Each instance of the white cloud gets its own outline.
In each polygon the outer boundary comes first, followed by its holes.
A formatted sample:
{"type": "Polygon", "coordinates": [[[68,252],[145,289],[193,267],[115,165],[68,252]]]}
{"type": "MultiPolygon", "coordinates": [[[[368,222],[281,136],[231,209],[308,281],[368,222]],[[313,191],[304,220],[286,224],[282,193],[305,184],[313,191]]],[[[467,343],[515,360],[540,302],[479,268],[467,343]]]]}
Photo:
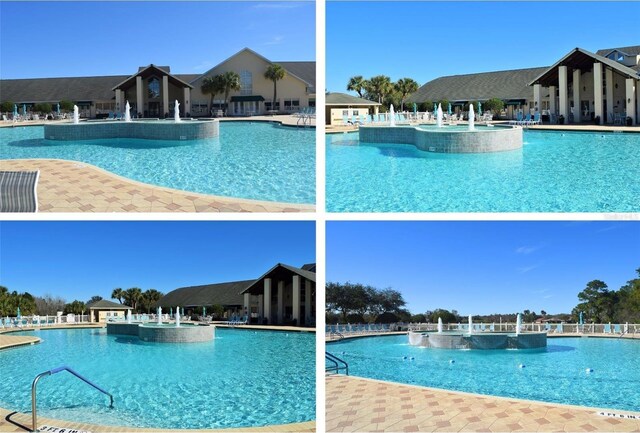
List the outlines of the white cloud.
{"type": "Polygon", "coordinates": [[[539,265],[531,265],[529,266],[520,267],[516,268],[516,270],[521,273],[526,273],[539,267],[539,265]]]}
{"type": "Polygon", "coordinates": [[[285,39],[284,36],[275,36],[270,40],[265,42],[261,45],[276,45],[281,44],[284,40],[285,39]]]}
{"type": "Polygon", "coordinates": [[[514,251],[518,254],[529,254],[538,250],[542,248],[543,246],[541,245],[537,245],[539,246],[523,246],[519,247],[514,251]]]}

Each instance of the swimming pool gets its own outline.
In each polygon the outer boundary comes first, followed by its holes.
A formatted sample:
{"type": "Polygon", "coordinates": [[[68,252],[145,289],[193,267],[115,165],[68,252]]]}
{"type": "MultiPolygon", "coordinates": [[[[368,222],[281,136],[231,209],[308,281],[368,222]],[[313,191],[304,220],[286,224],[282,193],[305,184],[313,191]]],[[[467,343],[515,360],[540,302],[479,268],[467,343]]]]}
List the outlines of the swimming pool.
{"type": "Polygon", "coordinates": [[[220,137],[185,141],[164,141],[137,139],[111,139],[76,141],[56,141],[43,139],[43,126],[0,128],[0,159],[40,158],[64,159],[89,163],[124,177],[151,184],[194,192],[239,198],[281,202],[310,204],[315,202],[315,129],[284,127],[273,122],[220,122],[220,137]]]}
{"type": "Polygon", "coordinates": [[[326,135],[326,183],[327,211],[334,212],[640,212],[640,134],[533,131],[524,131],[524,145],[522,149],[505,152],[477,154],[446,154],[426,152],[416,149],[415,145],[383,143],[370,144],[358,142],[358,133],[326,135]]]}
{"type": "Polygon", "coordinates": [[[327,350],[345,360],[349,365],[350,375],[408,384],[498,396],[601,408],[640,411],[640,341],[636,340],[589,338],[550,338],[545,349],[493,350],[468,350],[432,349],[410,346],[406,335],[349,339],[327,345],[327,350]],[[590,373],[586,372],[587,367],[594,370],[590,373]]]}
{"type": "Polygon", "coordinates": [[[221,428],[259,426],[315,420],[315,335],[311,333],[294,333],[224,329],[218,328],[213,342],[185,344],[145,343],[134,337],[107,335],[105,329],[51,330],[34,332],[43,341],[33,346],[0,351],[0,407],[26,412],[31,410],[31,383],[38,373],[66,364],[114,395],[114,408],[109,410],[108,398],[65,372],[43,378],[38,385],[38,416],[106,425],[176,429],[181,428],[221,428]]]}

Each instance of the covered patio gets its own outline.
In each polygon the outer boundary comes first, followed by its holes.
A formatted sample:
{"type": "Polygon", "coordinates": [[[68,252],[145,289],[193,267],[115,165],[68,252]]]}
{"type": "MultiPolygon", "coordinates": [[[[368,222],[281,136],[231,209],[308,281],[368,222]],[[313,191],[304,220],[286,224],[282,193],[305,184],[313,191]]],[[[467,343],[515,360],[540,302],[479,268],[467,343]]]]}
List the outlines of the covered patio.
{"type": "Polygon", "coordinates": [[[575,48],[561,59],[530,82],[534,95],[534,109],[542,111],[544,102],[551,114],[564,117],[566,123],[595,122],[601,124],[613,124],[626,125],[627,118],[631,118],[631,125],[638,125],[640,100],[638,85],[640,78],[639,72],[634,69],[637,63],[636,55],[619,54],[615,49],[610,53],[602,55],[593,53],[581,48],[575,48]],[[548,89],[548,102],[543,100],[543,87],[548,89]]]}
{"type": "Polygon", "coordinates": [[[242,292],[244,299],[244,307],[246,314],[264,324],[288,324],[300,326],[315,326],[315,264],[305,265],[300,268],[278,263],[242,292]]]}

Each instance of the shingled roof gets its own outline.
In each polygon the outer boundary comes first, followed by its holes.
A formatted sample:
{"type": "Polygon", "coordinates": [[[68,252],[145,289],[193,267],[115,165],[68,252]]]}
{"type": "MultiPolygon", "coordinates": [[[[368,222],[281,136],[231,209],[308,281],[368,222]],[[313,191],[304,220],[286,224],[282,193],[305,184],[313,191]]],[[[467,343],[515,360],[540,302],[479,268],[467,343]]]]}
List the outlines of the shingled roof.
{"type": "Polygon", "coordinates": [[[312,61],[285,61],[281,62],[273,62],[280,65],[290,73],[296,76],[304,81],[308,83],[310,88],[315,89],[316,79],[316,62],[312,61]]]}
{"type": "Polygon", "coordinates": [[[131,307],[124,304],[117,303],[103,299],[86,305],[87,309],[119,309],[117,310],[131,309],[131,307]]]}
{"type": "Polygon", "coordinates": [[[315,282],[316,278],[315,268],[315,264],[308,264],[306,269],[299,268],[284,264],[278,263],[268,271],[245,288],[242,293],[248,293],[259,292],[262,288],[261,283],[265,278],[284,279],[284,275],[298,275],[311,281],[315,282]],[[308,270],[310,269],[314,269],[314,271],[308,270]]]}
{"type": "Polygon", "coordinates": [[[157,305],[163,307],[179,306],[192,307],[196,306],[217,305],[229,306],[236,305],[243,305],[243,300],[242,291],[252,284],[256,280],[239,281],[179,288],[170,292],[160,299],[157,305]]]}
{"type": "MultiPolygon", "coordinates": [[[[130,76],[124,75],[115,76],[79,77],[20,79],[6,79],[0,80],[0,93],[2,101],[11,101],[17,103],[28,103],[43,102],[56,103],[62,100],[68,100],[74,102],[105,101],[115,100],[115,94],[112,89],[130,76]]],[[[189,82],[200,75],[190,74],[177,74],[174,76],[185,82],[189,82]]]]}
{"type": "Polygon", "coordinates": [[[546,71],[547,67],[532,68],[482,73],[449,76],[441,77],[426,83],[413,94],[408,97],[406,101],[420,103],[427,101],[435,101],[446,99],[452,102],[459,101],[482,101],[493,98],[497,98],[505,100],[516,99],[530,100],[533,96],[533,89],[528,85],[532,80],[546,71]]]}
{"type": "Polygon", "coordinates": [[[347,94],[343,93],[336,92],[326,93],[325,100],[325,105],[329,106],[333,106],[337,105],[342,106],[364,106],[362,105],[370,106],[381,105],[380,103],[362,98],[347,94]]]}

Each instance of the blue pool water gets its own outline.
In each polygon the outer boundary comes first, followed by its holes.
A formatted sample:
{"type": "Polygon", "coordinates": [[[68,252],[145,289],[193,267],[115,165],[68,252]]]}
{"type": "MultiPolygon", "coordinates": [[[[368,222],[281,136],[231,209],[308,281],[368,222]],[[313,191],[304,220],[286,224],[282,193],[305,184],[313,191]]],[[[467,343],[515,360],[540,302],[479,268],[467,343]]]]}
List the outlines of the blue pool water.
{"type": "Polygon", "coordinates": [[[125,177],[146,183],[195,192],[240,198],[293,203],[315,203],[315,130],[311,129],[284,127],[262,122],[220,122],[220,137],[203,140],[181,141],[158,141],[135,139],[110,139],[64,142],[43,139],[43,127],[0,128],[0,159],[45,158],[63,159],[85,162],[125,177]]]}
{"type": "Polygon", "coordinates": [[[547,348],[522,350],[462,350],[432,349],[410,346],[406,335],[375,337],[345,340],[327,345],[327,350],[348,362],[350,375],[402,383],[490,395],[602,408],[640,411],[640,341],[590,338],[549,338],[547,348]],[[593,373],[587,373],[586,368],[593,368],[593,373]],[[405,356],[415,360],[403,360],[405,356]]]}
{"type": "Polygon", "coordinates": [[[315,335],[308,333],[293,333],[218,329],[215,340],[207,343],[175,344],[141,342],[137,337],[107,335],[105,330],[47,330],[34,333],[44,341],[34,346],[0,351],[0,407],[26,412],[30,411],[30,384],[38,373],[66,364],[114,395],[114,409],[109,409],[108,398],[66,372],[43,378],[38,385],[38,412],[41,416],[111,425],[163,428],[219,428],[268,425],[315,420],[315,335]]]}
{"type": "Polygon", "coordinates": [[[327,135],[326,182],[327,210],[331,212],[640,212],[640,134],[524,131],[524,149],[514,151],[482,154],[443,154],[420,151],[410,144],[368,144],[359,142],[357,133],[327,135]]]}

